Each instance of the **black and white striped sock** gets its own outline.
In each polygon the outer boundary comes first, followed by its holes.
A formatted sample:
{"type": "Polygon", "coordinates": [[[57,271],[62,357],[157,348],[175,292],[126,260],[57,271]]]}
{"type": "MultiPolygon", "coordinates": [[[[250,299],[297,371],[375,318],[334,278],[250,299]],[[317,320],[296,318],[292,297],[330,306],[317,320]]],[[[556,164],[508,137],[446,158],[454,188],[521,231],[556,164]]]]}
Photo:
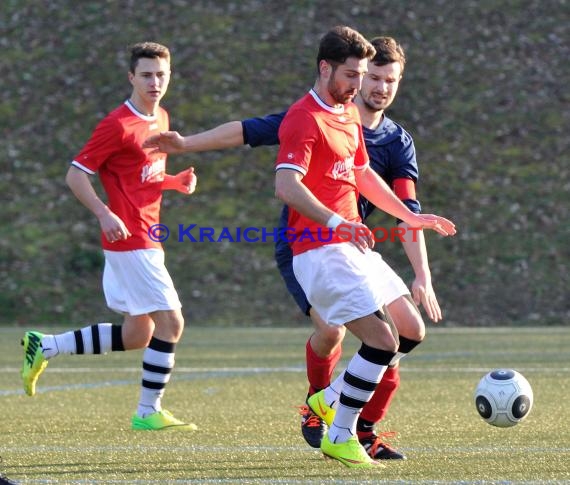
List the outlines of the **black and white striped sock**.
{"type": "Polygon", "coordinates": [[[150,414],[161,410],[161,400],[164,394],[166,385],[169,381],[175,362],[175,343],[168,342],[152,337],[148,347],[145,350],[143,356],[143,369],[140,398],[137,410],[138,417],[143,418],[150,414]]]}
{"type": "Polygon", "coordinates": [[[122,327],[119,325],[114,325],[110,323],[99,323],[84,328],[55,335],[44,335],[41,342],[42,350],[45,358],[48,359],[59,354],[102,354],[112,351],[124,351],[124,347],[122,339],[122,327]]]}
{"type": "Polygon", "coordinates": [[[363,344],[351,360],[344,374],[344,380],[334,420],[329,429],[329,439],[334,443],[346,442],[350,437],[356,435],[356,425],[358,417],[362,409],[372,396],[395,352],[380,350],[363,344]]]}

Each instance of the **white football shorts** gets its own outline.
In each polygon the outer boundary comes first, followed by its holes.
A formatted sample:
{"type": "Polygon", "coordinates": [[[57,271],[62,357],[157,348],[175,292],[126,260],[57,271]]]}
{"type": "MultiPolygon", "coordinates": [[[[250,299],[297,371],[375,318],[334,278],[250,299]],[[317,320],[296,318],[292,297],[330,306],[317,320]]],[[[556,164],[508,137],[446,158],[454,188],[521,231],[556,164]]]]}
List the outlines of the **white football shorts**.
{"type": "Polygon", "coordinates": [[[379,253],[369,249],[363,254],[352,243],[335,243],[310,250],[293,257],[293,267],[295,275],[306,295],[308,300],[322,318],[329,324],[340,325],[371,314],[381,309],[401,296],[409,295],[409,290],[403,281],[382,258],[379,253]]]}
{"type": "Polygon", "coordinates": [[[114,251],[104,250],[105,262],[103,277],[103,288],[108,307],[115,311],[135,316],[147,314],[156,311],[176,310],[182,307],[172,280],[164,264],[165,256],[163,250],[154,248],[129,251],[114,251]]]}

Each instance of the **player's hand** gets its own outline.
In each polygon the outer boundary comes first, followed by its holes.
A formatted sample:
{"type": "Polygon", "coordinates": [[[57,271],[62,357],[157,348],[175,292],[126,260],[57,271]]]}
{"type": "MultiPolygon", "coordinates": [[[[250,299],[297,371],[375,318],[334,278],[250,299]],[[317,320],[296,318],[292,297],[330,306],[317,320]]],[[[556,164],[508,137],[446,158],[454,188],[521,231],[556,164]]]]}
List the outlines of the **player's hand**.
{"type": "Polygon", "coordinates": [[[367,248],[373,249],[375,243],[373,235],[369,228],[365,225],[361,223],[347,221],[340,224],[336,227],[335,232],[341,239],[348,241],[357,247],[363,254],[367,248]]]}
{"type": "Polygon", "coordinates": [[[166,153],[173,154],[185,152],[184,139],[177,131],[166,131],[148,138],[142,143],[142,148],[151,148],[149,154],[160,153],[166,153]]]}
{"type": "Polygon", "coordinates": [[[194,167],[191,167],[177,175],[177,177],[180,176],[184,187],[186,188],[186,193],[191,194],[195,191],[197,183],[197,177],[194,171],[194,167]]]}
{"type": "Polygon", "coordinates": [[[99,218],[101,229],[107,240],[112,243],[122,240],[125,240],[132,235],[122,220],[117,215],[110,211],[109,211],[99,218]]]}
{"type": "Polygon", "coordinates": [[[431,229],[443,236],[452,236],[456,234],[456,228],[453,222],[443,217],[431,214],[416,214],[416,222],[409,222],[410,226],[415,227],[420,227],[423,229],[431,229]]]}
{"type": "Polygon", "coordinates": [[[439,322],[442,318],[442,313],[430,279],[425,277],[420,277],[416,276],[411,286],[413,300],[418,307],[421,304],[425,310],[429,318],[434,322],[439,322]]]}
{"type": "Polygon", "coordinates": [[[197,183],[197,177],[194,172],[194,168],[191,167],[173,176],[166,175],[163,183],[163,190],[175,190],[184,194],[191,194],[195,191],[197,183]]]}

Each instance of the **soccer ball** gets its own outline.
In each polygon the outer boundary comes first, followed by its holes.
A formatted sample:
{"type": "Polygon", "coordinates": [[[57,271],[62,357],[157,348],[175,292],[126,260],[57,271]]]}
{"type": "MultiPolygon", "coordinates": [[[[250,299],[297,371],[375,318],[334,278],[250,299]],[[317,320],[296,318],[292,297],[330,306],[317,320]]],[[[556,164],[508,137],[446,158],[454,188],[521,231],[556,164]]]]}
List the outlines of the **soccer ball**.
{"type": "Polygon", "coordinates": [[[474,399],[477,411],[484,421],[494,426],[505,428],[514,426],[525,419],[530,412],[533,404],[533,392],[531,386],[524,376],[515,370],[507,369],[496,369],[485,375],[480,381],[474,393],[474,399]]]}

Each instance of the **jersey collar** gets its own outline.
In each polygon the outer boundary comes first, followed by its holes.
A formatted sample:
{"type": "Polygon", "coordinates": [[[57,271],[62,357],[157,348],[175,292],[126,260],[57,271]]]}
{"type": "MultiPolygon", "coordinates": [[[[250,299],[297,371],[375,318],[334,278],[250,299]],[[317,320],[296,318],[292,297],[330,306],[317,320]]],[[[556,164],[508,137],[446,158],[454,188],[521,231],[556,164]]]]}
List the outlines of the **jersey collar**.
{"type": "Polygon", "coordinates": [[[338,108],[335,108],[325,103],[318,95],[314,90],[315,89],[310,89],[309,93],[317,103],[318,105],[327,111],[328,111],[334,114],[342,114],[345,112],[344,105],[338,108]]]}
{"type": "Polygon", "coordinates": [[[124,104],[131,110],[131,112],[140,118],[146,121],[155,121],[157,116],[153,115],[146,115],[137,110],[135,106],[133,105],[129,99],[127,99],[124,104]]]}

